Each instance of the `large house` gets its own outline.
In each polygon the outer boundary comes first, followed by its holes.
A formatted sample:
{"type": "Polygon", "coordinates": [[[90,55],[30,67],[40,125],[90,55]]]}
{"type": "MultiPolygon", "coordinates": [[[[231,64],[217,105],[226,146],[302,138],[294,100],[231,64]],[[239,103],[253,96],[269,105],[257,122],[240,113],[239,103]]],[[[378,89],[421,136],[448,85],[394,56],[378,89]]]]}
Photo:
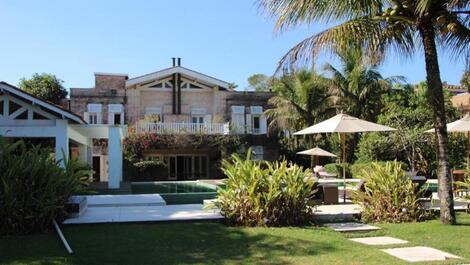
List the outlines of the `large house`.
{"type": "MultiPolygon", "coordinates": [[[[210,76],[181,66],[181,58],[174,58],[172,67],[129,79],[128,74],[95,73],[95,88],[71,88],[69,107],[71,111],[82,116],[88,124],[126,125],[137,133],[147,133],[159,135],[194,134],[230,136],[237,135],[243,136],[248,146],[254,151],[256,159],[272,160],[277,158],[277,149],[272,137],[267,135],[267,119],[263,113],[268,107],[268,100],[274,95],[270,92],[247,92],[235,91],[228,82],[210,76]]],[[[163,172],[159,172],[155,179],[164,180],[177,180],[221,177],[216,161],[220,158],[220,150],[216,147],[197,149],[182,147],[149,150],[145,155],[157,157],[164,161],[168,168],[163,172]]],[[[95,181],[107,181],[107,149],[94,146],[93,152],[93,166],[96,172],[95,181]]]]}

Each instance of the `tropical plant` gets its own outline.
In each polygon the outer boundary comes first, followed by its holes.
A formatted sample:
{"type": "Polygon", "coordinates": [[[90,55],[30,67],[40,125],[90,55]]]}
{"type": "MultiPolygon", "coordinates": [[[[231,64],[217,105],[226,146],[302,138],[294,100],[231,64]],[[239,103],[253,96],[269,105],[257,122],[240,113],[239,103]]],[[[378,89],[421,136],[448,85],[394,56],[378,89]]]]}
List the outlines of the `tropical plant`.
{"type": "Polygon", "coordinates": [[[45,73],[41,74],[36,73],[29,79],[23,78],[20,80],[19,87],[27,92],[44,100],[49,101],[56,104],[60,104],[63,99],[65,99],[68,93],[66,89],[63,86],[63,81],[59,79],[54,75],[45,73]]]}
{"type": "Polygon", "coordinates": [[[361,50],[357,49],[347,49],[336,54],[340,61],[341,68],[337,69],[332,65],[326,62],[324,69],[331,77],[331,82],[330,91],[337,98],[336,102],[337,106],[347,113],[353,116],[370,121],[376,121],[376,117],[380,113],[382,105],[382,96],[391,90],[394,83],[404,81],[404,77],[398,76],[383,78],[378,70],[378,66],[363,54],[361,50]]]}
{"type": "Polygon", "coordinates": [[[391,222],[395,223],[402,222],[419,221],[429,216],[422,206],[419,201],[425,190],[417,188],[406,174],[399,162],[395,161],[383,164],[377,163],[371,163],[371,168],[363,171],[359,178],[365,181],[365,191],[359,190],[353,192],[353,202],[359,204],[362,209],[361,217],[363,221],[370,222],[391,222]]]}
{"type": "Polygon", "coordinates": [[[80,178],[90,171],[78,169],[78,165],[70,160],[66,163],[67,171],[59,166],[59,161],[55,161],[54,157],[50,155],[50,150],[36,146],[29,148],[21,141],[13,143],[5,143],[0,139],[0,221],[0,234],[26,234],[43,231],[50,227],[53,219],[61,220],[65,215],[64,206],[71,195],[82,191],[83,187],[80,178]]]}
{"type": "Polygon", "coordinates": [[[424,51],[428,99],[428,104],[432,106],[434,123],[436,130],[438,146],[438,165],[439,187],[441,223],[455,224],[455,214],[453,204],[452,182],[448,162],[448,142],[443,91],[438,60],[438,45],[443,48],[447,48],[453,55],[465,57],[470,51],[470,21],[469,16],[470,0],[444,0],[440,1],[428,0],[410,1],[406,0],[390,1],[353,1],[331,0],[327,1],[313,0],[258,0],[267,13],[276,18],[276,29],[283,31],[304,23],[308,24],[319,21],[337,23],[336,25],[304,40],[292,48],[281,60],[278,69],[285,69],[301,60],[308,61],[318,55],[320,50],[341,51],[351,47],[357,47],[374,59],[378,60],[383,58],[392,48],[398,55],[409,56],[418,50],[424,51]]]}
{"type": "Polygon", "coordinates": [[[66,157],[64,152],[62,151],[63,156],[61,157],[64,157],[64,165],[65,174],[69,177],[73,179],[77,179],[82,186],[85,187],[89,186],[90,182],[91,182],[91,178],[94,172],[89,165],[83,162],[78,160],[77,158],[65,158],[66,157]]]}
{"type": "Polygon", "coordinates": [[[328,91],[328,86],[327,79],[319,74],[313,69],[301,69],[292,73],[283,75],[273,86],[273,90],[277,94],[268,101],[274,106],[264,112],[270,119],[269,129],[277,128],[283,130],[288,130],[292,132],[299,130],[311,125],[334,112],[331,97],[328,91]]]}
{"type": "MultiPolygon", "coordinates": [[[[370,133],[362,136],[357,148],[356,155],[359,162],[368,162],[380,160],[391,160],[395,159],[407,163],[412,171],[418,171],[428,175],[435,173],[436,165],[436,160],[434,134],[430,133],[422,133],[432,127],[432,121],[428,119],[432,114],[432,108],[427,104],[426,85],[423,83],[415,87],[408,85],[395,87],[392,92],[382,97],[383,101],[383,106],[380,114],[377,119],[379,123],[395,128],[400,128],[397,131],[385,134],[381,133],[370,133]]],[[[459,168],[464,161],[466,145],[462,142],[466,139],[461,135],[456,134],[449,135],[449,160],[451,167],[459,168]]],[[[447,118],[450,121],[458,118],[458,113],[452,105],[450,98],[450,93],[445,93],[445,99],[447,118]]]]}
{"type": "Polygon", "coordinates": [[[215,205],[221,209],[221,213],[230,224],[249,226],[273,226],[305,224],[312,221],[314,205],[311,199],[315,192],[314,181],[307,177],[312,172],[295,165],[289,164],[285,161],[272,163],[252,161],[251,156],[250,149],[245,159],[235,154],[229,159],[222,161],[222,170],[227,177],[225,189],[219,189],[215,205]]]}

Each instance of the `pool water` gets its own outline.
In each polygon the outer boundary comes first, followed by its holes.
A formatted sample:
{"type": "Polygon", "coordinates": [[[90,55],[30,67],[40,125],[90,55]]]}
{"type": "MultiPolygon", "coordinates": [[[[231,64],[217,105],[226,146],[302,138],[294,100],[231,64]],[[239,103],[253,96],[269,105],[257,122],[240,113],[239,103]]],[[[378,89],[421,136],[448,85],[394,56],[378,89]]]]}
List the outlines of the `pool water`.
{"type": "Polygon", "coordinates": [[[217,192],[217,186],[196,181],[187,181],[183,182],[156,182],[134,183],[131,184],[132,194],[151,194],[158,193],[165,200],[168,205],[181,204],[202,204],[203,200],[216,198],[217,192]]]}

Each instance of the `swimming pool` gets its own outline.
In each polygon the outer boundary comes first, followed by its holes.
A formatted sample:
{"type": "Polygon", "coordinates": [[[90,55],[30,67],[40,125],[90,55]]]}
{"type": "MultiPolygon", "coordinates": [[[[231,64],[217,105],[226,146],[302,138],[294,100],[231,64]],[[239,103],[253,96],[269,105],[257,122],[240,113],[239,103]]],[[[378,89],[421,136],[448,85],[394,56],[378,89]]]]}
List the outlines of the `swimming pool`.
{"type": "Polygon", "coordinates": [[[181,204],[202,204],[203,200],[216,198],[218,186],[213,185],[197,181],[182,181],[180,182],[133,182],[131,185],[132,194],[149,194],[158,193],[165,200],[168,205],[181,204]]]}

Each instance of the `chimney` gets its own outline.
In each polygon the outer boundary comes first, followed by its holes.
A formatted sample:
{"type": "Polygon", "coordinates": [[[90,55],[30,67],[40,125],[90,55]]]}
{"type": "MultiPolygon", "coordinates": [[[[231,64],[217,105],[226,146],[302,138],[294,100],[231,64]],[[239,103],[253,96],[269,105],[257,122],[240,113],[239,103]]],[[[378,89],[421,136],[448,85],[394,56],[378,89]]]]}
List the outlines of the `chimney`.
{"type": "Polygon", "coordinates": [[[176,58],[174,57],[172,57],[172,66],[175,67],[176,65],[176,58]]]}
{"type": "Polygon", "coordinates": [[[181,66],[181,59],[179,56],[177,59],[177,65],[180,66],[181,66]]]}

